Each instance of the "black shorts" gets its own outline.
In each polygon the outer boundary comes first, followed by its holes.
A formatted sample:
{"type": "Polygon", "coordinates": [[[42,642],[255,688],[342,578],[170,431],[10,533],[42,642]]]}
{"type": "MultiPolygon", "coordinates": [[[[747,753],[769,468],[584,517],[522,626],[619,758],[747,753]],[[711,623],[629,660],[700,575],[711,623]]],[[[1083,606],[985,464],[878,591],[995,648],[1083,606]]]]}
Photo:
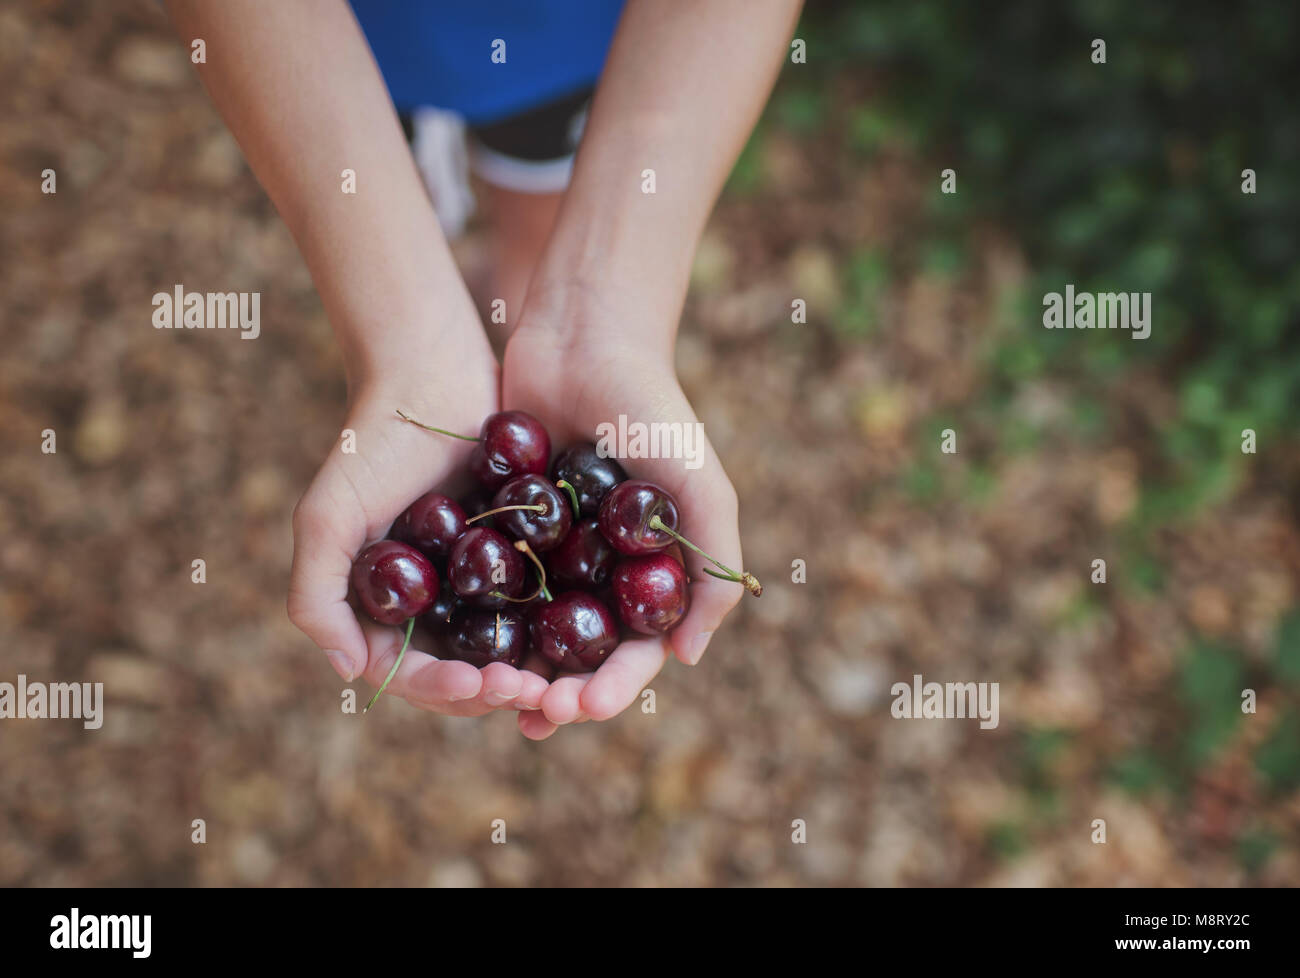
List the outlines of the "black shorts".
{"type": "MultiPolygon", "coordinates": [[[[488,124],[467,126],[470,164],[475,174],[489,183],[525,193],[549,193],[562,191],[567,185],[574,155],[581,138],[594,88],[588,87],[505,119],[488,124]]],[[[414,139],[417,122],[411,113],[403,113],[400,119],[409,142],[414,139]]]]}

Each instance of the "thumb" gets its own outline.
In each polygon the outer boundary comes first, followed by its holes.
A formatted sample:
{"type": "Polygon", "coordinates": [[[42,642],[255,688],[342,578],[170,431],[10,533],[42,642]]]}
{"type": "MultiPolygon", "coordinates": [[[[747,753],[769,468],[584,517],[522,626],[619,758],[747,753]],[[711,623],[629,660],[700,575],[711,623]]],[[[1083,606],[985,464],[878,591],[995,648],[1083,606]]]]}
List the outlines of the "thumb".
{"type": "Polygon", "coordinates": [[[368,656],[368,646],[357,618],[347,601],[352,558],[365,542],[365,527],[342,514],[361,512],[358,504],[339,506],[331,473],[323,471],[300,501],[293,514],[294,551],[287,605],[289,619],[326,653],[335,669],[343,679],[350,681],[365,672],[368,656]]]}
{"type": "MultiPolygon", "coordinates": [[[[738,503],[735,490],[710,447],[704,467],[681,480],[676,494],[680,510],[679,532],[706,553],[737,572],[744,572],[738,524],[738,503]]],[[[690,589],[691,604],[686,616],[670,634],[672,648],[679,660],[691,666],[699,662],[713,633],[746,592],[741,584],[719,579],[706,573],[706,569],[717,570],[711,562],[684,546],[682,551],[692,582],[690,589]]]]}

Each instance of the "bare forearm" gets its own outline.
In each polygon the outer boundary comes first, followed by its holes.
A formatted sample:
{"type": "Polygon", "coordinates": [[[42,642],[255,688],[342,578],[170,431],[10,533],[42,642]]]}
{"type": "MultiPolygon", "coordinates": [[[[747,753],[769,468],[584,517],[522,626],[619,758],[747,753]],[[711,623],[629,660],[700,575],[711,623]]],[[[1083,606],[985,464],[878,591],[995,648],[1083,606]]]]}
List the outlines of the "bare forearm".
{"type": "Polygon", "coordinates": [[[675,323],[685,294],[694,249],[721,188],[765,102],[784,57],[800,6],[799,0],[629,0],[620,24],[594,104],[572,183],[540,273],[538,293],[561,281],[601,291],[617,288],[658,321],[675,323]],[[654,193],[647,192],[645,170],[654,170],[654,193]]]}
{"type": "Polygon", "coordinates": [[[357,24],[343,0],[221,0],[168,0],[168,9],[182,39],[204,38],[207,62],[196,66],[213,100],[298,243],[341,340],[351,375],[383,369],[389,359],[411,351],[406,333],[419,333],[421,344],[452,322],[462,324],[473,319],[473,310],[412,161],[380,75],[357,24]],[[344,169],[354,171],[356,194],[344,193],[344,169]]]}

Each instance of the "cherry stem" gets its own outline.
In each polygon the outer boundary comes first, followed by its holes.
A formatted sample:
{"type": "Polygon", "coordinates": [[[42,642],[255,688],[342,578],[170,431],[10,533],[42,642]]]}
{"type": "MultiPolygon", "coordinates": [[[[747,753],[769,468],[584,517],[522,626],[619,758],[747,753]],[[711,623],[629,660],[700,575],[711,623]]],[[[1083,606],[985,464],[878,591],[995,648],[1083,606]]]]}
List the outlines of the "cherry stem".
{"type": "Polygon", "coordinates": [[[396,410],[397,415],[405,421],[426,430],[459,439],[474,442],[478,442],[480,438],[461,435],[451,431],[427,425],[409,416],[400,410],[396,410]]]}
{"type": "Polygon", "coordinates": [[[650,528],[665,532],[682,545],[699,554],[726,573],[721,574],[704,567],[705,572],[717,578],[742,584],[747,591],[757,597],[762,594],[762,587],[757,578],[747,572],[737,572],[718,561],[663,522],[657,513],[649,522],[650,528]]]}
{"type": "Polygon", "coordinates": [[[367,712],[375,703],[386,689],[395,675],[403,660],[410,642],[416,618],[413,617],[407,620],[404,640],[396,661],[380,687],[363,709],[363,713],[367,712]]]}
{"type": "Polygon", "coordinates": [[[490,596],[496,597],[514,603],[528,603],[541,596],[549,603],[553,598],[546,586],[546,574],[545,567],[529,546],[526,541],[521,540],[514,543],[515,548],[526,555],[536,566],[539,576],[539,588],[531,595],[524,598],[514,598],[497,591],[490,592],[490,596]]]}
{"type": "Polygon", "coordinates": [[[554,600],[546,586],[546,572],[545,567],[529,545],[526,540],[519,540],[514,543],[515,548],[521,552],[532,561],[539,575],[539,589],[535,597],[539,594],[548,602],[554,600]]]}
{"type": "Polygon", "coordinates": [[[561,479],[556,482],[556,487],[565,490],[569,497],[572,505],[575,520],[581,519],[581,512],[577,495],[575,488],[567,480],[561,479]]]}
{"type": "Polygon", "coordinates": [[[516,510],[526,510],[540,513],[545,511],[549,508],[544,504],[521,504],[504,506],[489,510],[470,518],[465,521],[467,525],[477,520],[502,512],[516,510]]]}

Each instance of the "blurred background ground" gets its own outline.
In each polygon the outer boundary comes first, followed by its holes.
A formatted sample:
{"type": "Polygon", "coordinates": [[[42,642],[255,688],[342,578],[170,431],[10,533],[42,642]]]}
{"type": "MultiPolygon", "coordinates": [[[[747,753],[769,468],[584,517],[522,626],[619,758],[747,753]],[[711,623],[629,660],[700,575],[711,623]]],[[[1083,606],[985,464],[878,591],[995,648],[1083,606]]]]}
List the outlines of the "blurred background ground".
{"type": "MultiPolygon", "coordinates": [[[[1293,885],[1300,881],[1300,502],[1297,206],[1292,7],[1183,5],[1166,13],[1116,4],[823,4],[801,24],[810,63],[789,66],[702,242],[679,346],[679,373],[740,491],[747,562],[767,585],[762,600],[744,602],[694,671],[672,663],[654,683],[658,707],[526,743],[507,716],[444,720],[398,703],[364,719],[339,713],[340,683],[284,615],[292,505],[337,436],[344,394],[339,356],[300,257],[207,100],[156,4],[24,1],[0,10],[0,270],[5,346],[0,386],[0,678],[105,681],[109,699],[102,731],[67,722],[0,723],[0,883],[13,885],[578,884],[1293,885]],[[1070,281],[1083,288],[1153,291],[1153,337],[1047,333],[1039,324],[1041,295],[1070,281]],[[261,338],[154,331],[149,298],[176,282],[263,293],[261,338]],[[1001,725],[891,720],[889,687],[919,672],[928,680],[1000,682],[1001,725]],[[940,169],[957,169],[958,195],[938,194],[940,169]],[[1108,66],[1087,60],[1096,36],[1109,39],[1108,66]],[[1240,194],[1243,167],[1258,169],[1259,195],[1240,194]],[[793,296],[808,301],[808,324],[789,323],[793,296]],[[1240,453],[1241,428],[1258,430],[1258,454],[1240,453]],[[939,453],[939,431],[957,430],[958,454],[939,453]],[[39,193],[43,168],[58,171],[58,195],[39,193]],[[40,454],[42,429],[58,431],[58,454],[40,454]],[[208,584],[189,582],[194,557],[207,560],[208,584]],[[793,559],[807,561],[807,584],[788,583],[793,559]],[[1108,560],[1108,584],[1089,582],[1095,558],[1108,560]],[[495,818],[507,820],[509,844],[490,844],[495,818]],[[1241,714],[1242,689],[1257,690],[1258,713],[1241,714]],[[808,844],[791,844],[791,820],[806,820],[808,844]],[[193,818],[207,820],[207,844],[190,843],[193,818]],[[1107,845],[1090,842],[1095,818],[1107,820],[1107,845]]],[[[487,250],[478,229],[457,246],[472,274],[487,250]]]]}

